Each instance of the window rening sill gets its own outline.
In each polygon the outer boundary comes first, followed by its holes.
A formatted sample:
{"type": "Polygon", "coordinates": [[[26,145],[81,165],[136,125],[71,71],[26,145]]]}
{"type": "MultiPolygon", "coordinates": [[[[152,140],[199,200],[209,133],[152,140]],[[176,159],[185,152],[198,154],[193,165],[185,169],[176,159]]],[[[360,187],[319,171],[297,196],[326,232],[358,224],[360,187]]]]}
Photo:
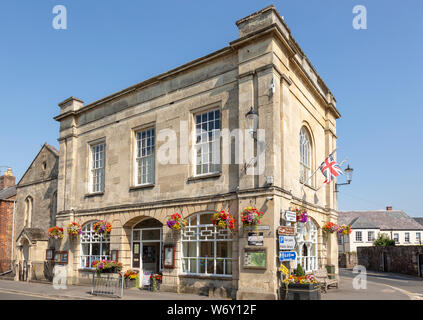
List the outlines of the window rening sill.
{"type": "Polygon", "coordinates": [[[85,198],[100,196],[103,196],[104,195],[104,191],[102,192],[97,192],[89,193],[85,194],[85,198]]]}
{"type": "Polygon", "coordinates": [[[232,275],[227,275],[213,274],[179,274],[179,277],[182,278],[193,278],[200,279],[219,280],[232,280],[232,275]]]}
{"type": "Polygon", "coordinates": [[[133,191],[140,190],[144,189],[151,188],[155,187],[155,183],[148,183],[150,184],[146,184],[131,186],[129,189],[129,191],[133,191]]]}
{"type": "Polygon", "coordinates": [[[191,181],[199,180],[204,179],[219,177],[222,175],[222,172],[214,172],[216,173],[211,173],[199,175],[195,175],[187,179],[188,182],[191,181]]]}

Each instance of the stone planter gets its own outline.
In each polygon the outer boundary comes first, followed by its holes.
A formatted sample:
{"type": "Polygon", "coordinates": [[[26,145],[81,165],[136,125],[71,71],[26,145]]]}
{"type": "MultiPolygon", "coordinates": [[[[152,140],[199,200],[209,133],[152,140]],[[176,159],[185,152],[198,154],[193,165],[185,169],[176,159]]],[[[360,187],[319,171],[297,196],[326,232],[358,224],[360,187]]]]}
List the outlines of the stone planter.
{"type": "Polygon", "coordinates": [[[280,287],[280,292],[279,299],[282,300],[321,300],[320,284],[289,284],[287,290],[284,284],[280,287]]]}
{"type": "Polygon", "coordinates": [[[138,282],[134,279],[125,279],[124,286],[125,289],[135,288],[136,286],[136,282],[138,282]]]}

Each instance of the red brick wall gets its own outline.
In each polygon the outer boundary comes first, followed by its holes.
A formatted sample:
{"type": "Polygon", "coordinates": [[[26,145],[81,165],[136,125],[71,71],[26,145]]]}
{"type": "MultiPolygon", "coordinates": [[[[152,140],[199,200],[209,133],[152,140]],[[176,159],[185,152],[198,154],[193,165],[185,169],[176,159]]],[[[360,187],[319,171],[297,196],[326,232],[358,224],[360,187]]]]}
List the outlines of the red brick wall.
{"type": "Polygon", "coordinates": [[[13,201],[4,201],[0,200],[0,273],[10,270],[11,250],[12,234],[12,225],[14,204],[13,201]]]}

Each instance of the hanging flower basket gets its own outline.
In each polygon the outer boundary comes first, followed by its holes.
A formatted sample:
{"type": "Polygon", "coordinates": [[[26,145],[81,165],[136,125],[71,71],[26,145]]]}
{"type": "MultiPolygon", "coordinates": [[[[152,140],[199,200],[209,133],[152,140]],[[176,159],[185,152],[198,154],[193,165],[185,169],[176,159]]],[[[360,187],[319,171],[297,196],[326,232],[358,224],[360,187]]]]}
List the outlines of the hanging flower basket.
{"type": "Polygon", "coordinates": [[[92,263],[92,267],[95,268],[98,273],[117,273],[121,271],[122,267],[122,263],[111,260],[102,260],[100,261],[93,261],[92,263]]]}
{"type": "Polygon", "coordinates": [[[67,225],[67,231],[68,235],[72,237],[76,237],[82,234],[82,230],[81,226],[77,223],[75,222],[73,222],[67,225]]]}
{"type": "Polygon", "coordinates": [[[213,219],[212,221],[214,226],[221,229],[226,229],[233,230],[235,227],[235,219],[229,213],[224,210],[222,210],[213,215],[213,219]]]}
{"type": "Polygon", "coordinates": [[[93,225],[93,231],[98,234],[102,234],[105,235],[110,233],[112,229],[112,227],[110,223],[103,220],[102,220],[100,221],[99,221],[94,224],[93,225]]]}
{"type": "Polygon", "coordinates": [[[343,235],[347,235],[351,234],[352,231],[350,226],[348,225],[341,225],[343,226],[339,226],[338,233],[343,235]]]}
{"type": "Polygon", "coordinates": [[[170,218],[168,219],[167,224],[170,229],[176,230],[180,230],[180,229],[185,227],[187,223],[188,222],[184,219],[182,217],[179,213],[174,213],[176,214],[172,214],[170,218]]]}
{"type": "Polygon", "coordinates": [[[296,214],[296,218],[297,222],[306,223],[308,219],[308,215],[306,210],[297,209],[295,210],[296,214]]]}
{"type": "Polygon", "coordinates": [[[241,220],[243,224],[244,227],[253,226],[260,224],[260,219],[263,217],[264,213],[259,211],[254,207],[250,207],[245,208],[241,213],[241,220]]]}
{"type": "Polygon", "coordinates": [[[48,234],[49,238],[56,239],[63,239],[64,237],[63,228],[57,227],[59,226],[55,226],[48,229],[48,234]]]}
{"type": "Polygon", "coordinates": [[[327,222],[322,228],[324,232],[331,233],[338,232],[339,228],[340,228],[339,225],[336,224],[332,222],[327,222]]]}

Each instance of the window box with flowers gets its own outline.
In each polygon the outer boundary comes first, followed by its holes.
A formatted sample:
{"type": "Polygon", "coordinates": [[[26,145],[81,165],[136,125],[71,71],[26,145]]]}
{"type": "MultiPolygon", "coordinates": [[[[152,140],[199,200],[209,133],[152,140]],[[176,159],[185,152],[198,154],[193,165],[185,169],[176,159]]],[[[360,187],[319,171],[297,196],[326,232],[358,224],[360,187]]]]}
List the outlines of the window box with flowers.
{"type": "Polygon", "coordinates": [[[81,226],[77,223],[75,222],[73,222],[67,225],[67,232],[70,238],[75,238],[82,234],[82,230],[81,226]]]}
{"type": "Polygon", "coordinates": [[[248,206],[241,213],[241,220],[243,224],[244,227],[252,227],[256,226],[261,223],[260,219],[263,217],[264,213],[259,211],[254,207],[248,206]]]}
{"type": "Polygon", "coordinates": [[[99,261],[93,261],[92,266],[97,272],[98,273],[118,273],[121,271],[122,267],[122,263],[111,260],[103,260],[99,261]]]}
{"type": "Polygon", "coordinates": [[[223,210],[221,210],[221,211],[214,214],[213,217],[212,221],[213,225],[217,227],[219,229],[224,229],[233,230],[235,227],[235,220],[227,211],[223,210]]]}
{"type": "Polygon", "coordinates": [[[60,240],[64,238],[63,228],[57,227],[59,226],[55,226],[48,229],[48,237],[52,239],[60,240]]]}
{"type": "Polygon", "coordinates": [[[291,275],[282,280],[280,291],[280,300],[321,300],[320,284],[313,275],[306,275],[302,268],[299,264],[297,268],[294,275],[291,275]]]}
{"type": "Polygon", "coordinates": [[[175,213],[174,215],[173,213],[167,221],[167,225],[170,229],[175,230],[177,231],[186,226],[187,222],[179,213],[175,213]]]}
{"type": "Polygon", "coordinates": [[[110,233],[112,229],[112,227],[110,223],[103,220],[101,220],[93,224],[93,231],[98,234],[106,235],[110,233]]]}

